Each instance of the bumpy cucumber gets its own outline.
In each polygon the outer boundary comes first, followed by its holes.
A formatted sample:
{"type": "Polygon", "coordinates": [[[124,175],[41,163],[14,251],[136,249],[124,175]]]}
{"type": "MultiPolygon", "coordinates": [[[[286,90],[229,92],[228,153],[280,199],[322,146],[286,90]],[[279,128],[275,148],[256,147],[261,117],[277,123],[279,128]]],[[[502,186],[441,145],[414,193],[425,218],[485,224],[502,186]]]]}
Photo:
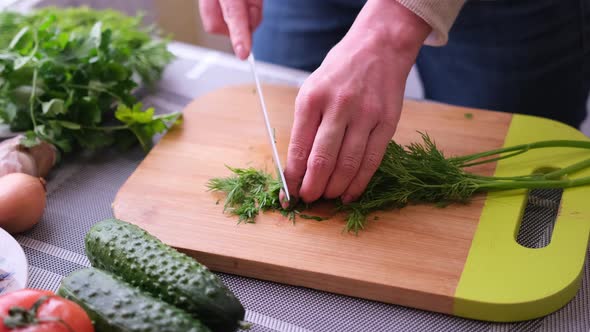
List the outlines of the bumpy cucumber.
{"type": "Polygon", "coordinates": [[[103,271],[91,268],[75,271],[63,279],[57,294],[75,302],[84,308],[93,322],[96,332],[207,332],[212,332],[209,328],[188,313],[166,302],[156,298],[103,271]]]}
{"type": "Polygon", "coordinates": [[[118,219],[107,219],[94,225],[87,234],[85,240],[86,253],[93,267],[113,273],[129,283],[192,314],[215,332],[224,332],[235,331],[242,326],[245,313],[243,306],[235,296],[214,273],[194,259],[165,244],[158,239],[137,226],[118,219]]]}

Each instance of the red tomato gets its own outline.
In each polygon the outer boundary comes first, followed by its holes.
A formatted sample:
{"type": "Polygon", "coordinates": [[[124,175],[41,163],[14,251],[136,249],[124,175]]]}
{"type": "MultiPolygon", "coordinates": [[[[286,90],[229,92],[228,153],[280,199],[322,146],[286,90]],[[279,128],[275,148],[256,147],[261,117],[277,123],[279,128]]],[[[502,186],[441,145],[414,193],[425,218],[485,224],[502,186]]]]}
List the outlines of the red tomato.
{"type": "Polygon", "coordinates": [[[84,310],[77,304],[71,301],[58,296],[50,291],[31,289],[23,289],[0,296],[0,332],[94,332],[94,328],[90,319],[84,310]]]}

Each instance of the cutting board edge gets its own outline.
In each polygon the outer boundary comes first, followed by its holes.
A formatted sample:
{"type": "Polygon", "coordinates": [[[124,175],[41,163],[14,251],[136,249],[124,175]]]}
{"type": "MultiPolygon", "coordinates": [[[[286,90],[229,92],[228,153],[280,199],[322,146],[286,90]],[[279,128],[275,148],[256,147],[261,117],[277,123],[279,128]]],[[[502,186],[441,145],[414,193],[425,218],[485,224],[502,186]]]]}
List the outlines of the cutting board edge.
{"type": "Polygon", "coordinates": [[[406,306],[418,309],[447,314],[453,314],[454,298],[444,295],[426,293],[411,289],[388,285],[355,280],[326,273],[311,272],[295,268],[242,259],[238,260],[229,257],[182,248],[175,248],[200,262],[213,271],[230,274],[272,282],[311,289],[318,291],[326,291],[336,294],[371,300],[389,304],[406,306]],[[368,285],[372,291],[370,295],[365,290],[368,285]],[[349,284],[346,286],[338,286],[343,284],[349,284]],[[233,262],[228,265],[228,261],[233,262]]]}
{"type": "MultiPolygon", "coordinates": [[[[191,257],[208,268],[212,271],[231,274],[261,280],[321,291],[331,292],[336,294],[371,300],[389,304],[408,306],[417,309],[453,315],[454,297],[441,294],[424,293],[418,290],[389,285],[356,280],[327,273],[321,273],[273,264],[200,251],[171,245],[171,247],[191,257]],[[363,288],[368,286],[376,295],[369,295],[363,288]],[[348,287],[336,286],[340,283],[346,283],[348,287]]],[[[146,227],[142,223],[136,221],[137,216],[130,216],[120,212],[120,205],[115,201],[112,205],[113,214],[115,218],[134,224],[144,229],[146,227]]]]}

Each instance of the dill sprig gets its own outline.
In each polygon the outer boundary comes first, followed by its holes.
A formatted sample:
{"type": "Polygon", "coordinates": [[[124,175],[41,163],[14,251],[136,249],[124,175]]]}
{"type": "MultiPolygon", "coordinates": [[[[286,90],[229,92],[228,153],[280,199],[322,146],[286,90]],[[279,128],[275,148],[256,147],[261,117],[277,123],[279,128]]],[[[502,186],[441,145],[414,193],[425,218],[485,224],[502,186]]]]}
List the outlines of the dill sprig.
{"type": "Polygon", "coordinates": [[[261,211],[266,211],[280,208],[279,197],[279,192],[281,188],[281,183],[269,174],[253,168],[242,169],[238,168],[234,168],[227,166],[236,175],[226,178],[215,178],[210,180],[207,187],[212,191],[222,192],[226,194],[224,205],[224,212],[228,211],[238,216],[240,223],[245,222],[252,223],[261,211]]]}
{"type": "MultiPolygon", "coordinates": [[[[492,150],[469,155],[454,157],[446,157],[427,134],[421,133],[422,142],[410,144],[404,147],[394,141],[389,143],[380,166],[359,199],[349,205],[335,201],[335,213],[346,213],[344,231],[356,233],[366,227],[368,215],[374,211],[401,208],[409,204],[431,203],[441,207],[453,203],[467,203],[478,192],[502,190],[548,188],[565,188],[590,184],[590,177],[570,179],[565,177],[590,166],[590,158],[561,169],[508,177],[483,176],[467,172],[465,168],[514,157],[534,149],[553,147],[564,147],[590,149],[590,141],[556,140],[543,141],[492,150]]],[[[226,195],[224,209],[238,216],[240,221],[254,222],[257,215],[262,211],[277,210],[294,220],[296,215],[307,219],[324,220],[325,218],[306,215],[300,213],[311,206],[299,204],[284,210],[279,201],[280,182],[269,174],[253,168],[244,169],[236,168],[229,168],[235,175],[225,178],[214,178],[208,183],[209,190],[222,192],[226,195]]]]}

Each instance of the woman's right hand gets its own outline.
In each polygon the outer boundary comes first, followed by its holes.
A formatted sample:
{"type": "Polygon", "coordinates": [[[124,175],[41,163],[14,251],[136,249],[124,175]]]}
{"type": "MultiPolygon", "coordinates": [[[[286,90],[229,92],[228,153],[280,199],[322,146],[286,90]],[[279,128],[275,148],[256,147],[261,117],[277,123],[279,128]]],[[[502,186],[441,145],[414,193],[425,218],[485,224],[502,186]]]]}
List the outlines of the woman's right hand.
{"type": "Polygon", "coordinates": [[[208,33],[225,35],[229,36],[231,41],[234,52],[239,59],[244,60],[249,56],[252,45],[252,33],[258,26],[262,19],[262,0],[199,0],[200,13],[204,28],[208,33]]]}

